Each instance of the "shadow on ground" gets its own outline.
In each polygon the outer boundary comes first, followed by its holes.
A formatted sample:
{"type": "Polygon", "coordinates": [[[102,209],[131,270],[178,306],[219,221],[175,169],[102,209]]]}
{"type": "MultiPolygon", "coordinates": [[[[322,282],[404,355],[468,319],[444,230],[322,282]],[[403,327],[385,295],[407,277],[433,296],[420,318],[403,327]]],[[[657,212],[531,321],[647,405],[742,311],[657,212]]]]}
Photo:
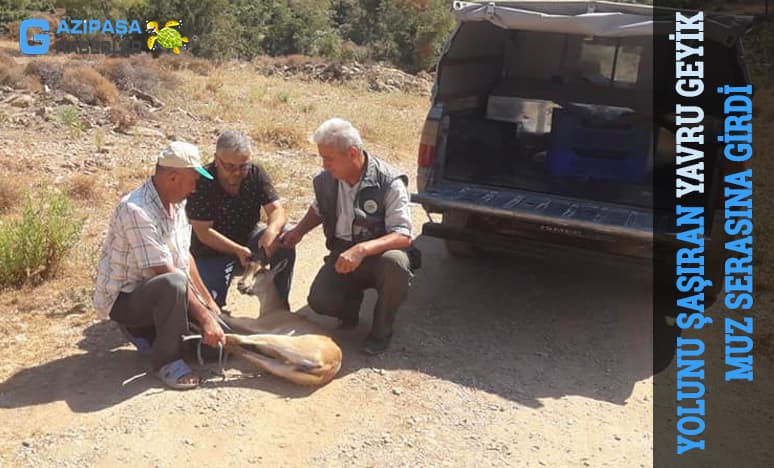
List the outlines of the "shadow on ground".
{"type": "MultiPolygon", "coordinates": [[[[0,408],[15,408],[38,405],[58,401],[65,401],[72,411],[80,413],[98,411],[115,405],[149,391],[166,391],[162,383],[151,373],[147,359],[126,343],[116,325],[106,320],[84,329],[84,337],[77,345],[86,352],[54,360],[38,366],[22,370],[0,385],[0,408]]],[[[187,358],[204,379],[202,387],[239,386],[258,389],[291,398],[307,397],[317,389],[310,387],[301,387],[277,378],[255,378],[258,374],[255,369],[233,357],[226,359],[225,368],[228,379],[224,382],[219,373],[217,352],[205,353],[205,366],[196,365],[196,354],[193,345],[188,351],[187,358]]]]}
{"type": "MultiPolygon", "coordinates": [[[[357,330],[330,332],[344,350],[344,363],[339,378],[363,368],[415,370],[431,376],[486,391],[530,407],[541,407],[540,399],[579,396],[622,405],[631,394],[634,384],[652,375],[651,271],[558,256],[526,259],[500,257],[450,258],[440,240],[420,238],[417,242],[424,254],[424,265],[414,278],[410,297],[399,314],[391,350],[380,356],[366,357],[357,350],[369,328],[375,295],[369,291],[361,311],[361,323],[357,330]]],[[[86,351],[19,372],[0,385],[0,407],[11,408],[64,400],[74,412],[90,412],[112,406],[149,390],[163,391],[160,382],[149,374],[130,381],[131,377],[147,371],[147,362],[126,344],[113,322],[102,322],[87,328],[78,347],[86,351]]],[[[204,386],[236,386],[254,388],[291,398],[307,397],[317,389],[297,386],[272,376],[254,378],[256,371],[233,357],[227,363],[228,380],[210,375],[204,386]]],[[[212,359],[203,372],[218,368],[212,359]]],[[[307,308],[299,312],[314,315],[307,308]]]]}
{"type": "Polygon", "coordinates": [[[531,407],[540,407],[539,399],[578,396],[623,405],[631,394],[634,384],[652,375],[652,313],[651,268],[627,264],[554,255],[529,259],[498,256],[467,258],[450,257],[440,240],[420,238],[417,243],[424,252],[424,266],[416,275],[408,302],[400,313],[391,351],[379,357],[363,357],[357,353],[358,342],[368,330],[373,295],[368,296],[360,315],[366,319],[357,332],[336,334],[348,357],[343,374],[366,366],[393,369],[413,369],[435,377],[489,392],[531,407]]]}

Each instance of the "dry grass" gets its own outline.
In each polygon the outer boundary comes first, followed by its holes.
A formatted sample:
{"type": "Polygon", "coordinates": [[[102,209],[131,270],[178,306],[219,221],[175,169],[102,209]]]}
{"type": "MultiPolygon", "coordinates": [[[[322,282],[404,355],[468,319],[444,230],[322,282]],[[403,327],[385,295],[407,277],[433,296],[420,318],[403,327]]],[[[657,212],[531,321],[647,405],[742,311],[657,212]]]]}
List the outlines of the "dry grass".
{"type": "Polygon", "coordinates": [[[312,57],[300,54],[292,54],[290,55],[276,58],[275,63],[281,65],[286,65],[291,67],[296,66],[307,64],[320,64],[325,63],[322,58],[316,57],[312,57]]]}
{"type": "Polygon", "coordinates": [[[6,66],[0,63],[0,85],[4,86],[8,86],[14,88],[23,88],[24,75],[20,66],[6,66]]]}
{"type": "Polygon", "coordinates": [[[215,67],[212,63],[204,59],[196,58],[189,55],[184,55],[162,54],[156,61],[161,69],[168,71],[174,71],[189,70],[199,75],[205,76],[211,73],[215,67]]]}
{"type": "Polygon", "coordinates": [[[33,91],[38,91],[42,90],[42,85],[40,80],[35,76],[30,76],[26,75],[24,67],[20,64],[12,57],[4,52],[0,50],[0,85],[13,87],[19,89],[25,89],[33,91]]]}
{"type": "Polygon", "coordinates": [[[97,187],[98,180],[96,176],[85,174],[76,174],[67,181],[67,192],[68,196],[74,199],[84,201],[96,201],[100,199],[97,187]]]}
{"type": "MultiPolygon", "coordinates": [[[[48,22],[50,31],[56,31],[59,23],[59,16],[57,15],[46,12],[35,12],[34,17],[44,19],[48,22]]],[[[7,24],[7,28],[8,32],[6,38],[14,42],[18,43],[19,37],[21,20],[17,20],[7,24]]],[[[33,36],[37,31],[33,30],[28,30],[26,39],[31,40],[33,36]]]]}
{"type": "Polygon", "coordinates": [[[311,177],[320,169],[318,156],[306,153],[287,155],[278,155],[259,153],[255,158],[270,176],[285,209],[290,219],[297,221],[305,214],[313,198],[311,183],[311,177]]]}
{"type": "Polygon", "coordinates": [[[115,103],[119,95],[118,90],[115,85],[91,67],[85,66],[78,66],[65,69],[62,80],[62,89],[79,98],[80,100],[89,104],[102,104],[111,105],[115,103]]]}
{"type": "Polygon", "coordinates": [[[24,189],[18,181],[18,179],[2,177],[4,178],[0,178],[0,215],[5,214],[11,211],[22,204],[24,195],[24,189]]]}
{"type": "Polygon", "coordinates": [[[144,92],[153,93],[159,88],[171,88],[178,84],[176,77],[162,69],[157,62],[145,55],[140,55],[129,58],[109,58],[97,66],[97,71],[112,81],[119,89],[128,90],[135,88],[144,92]]]}
{"type": "Polygon", "coordinates": [[[2,51],[0,51],[0,66],[7,67],[12,67],[16,66],[16,60],[12,57],[6,53],[2,51]]]}
{"type": "Polygon", "coordinates": [[[126,59],[119,58],[117,59],[108,59],[103,62],[97,67],[97,71],[114,83],[119,89],[126,90],[134,88],[147,92],[152,92],[158,85],[158,74],[154,71],[146,68],[136,67],[126,59]]]}
{"type": "Polygon", "coordinates": [[[42,83],[53,89],[60,88],[62,81],[64,72],[64,68],[61,63],[45,60],[38,60],[36,59],[28,63],[25,69],[25,75],[37,77],[42,83]]]}
{"type": "Polygon", "coordinates": [[[213,77],[207,80],[205,87],[206,90],[214,94],[216,94],[223,88],[224,84],[222,80],[218,77],[213,77]]]}
{"type": "Polygon", "coordinates": [[[136,124],[140,120],[138,115],[133,106],[131,106],[121,102],[109,109],[108,116],[109,121],[114,125],[116,130],[120,132],[125,133],[136,124]]]}
{"type": "MultiPolygon", "coordinates": [[[[368,148],[390,161],[414,159],[415,147],[427,107],[427,97],[368,92],[365,84],[349,84],[345,87],[315,82],[308,83],[276,77],[267,78],[258,74],[250,67],[229,66],[195,69],[196,64],[167,54],[154,61],[162,71],[180,77],[179,87],[169,94],[158,96],[168,104],[155,114],[164,130],[180,132],[182,136],[203,141],[202,154],[211,154],[215,141],[215,131],[231,126],[255,137],[262,149],[255,157],[269,171],[292,218],[297,220],[306,210],[311,199],[311,175],[319,169],[319,161],[306,137],[324,120],[333,116],[348,118],[361,128],[368,148]],[[193,120],[175,110],[179,105],[201,120],[193,120]],[[219,116],[224,122],[213,123],[214,116],[219,116]],[[211,77],[210,89],[206,88],[211,77]]],[[[46,315],[52,311],[67,311],[76,301],[90,303],[95,259],[111,214],[118,199],[139,186],[152,174],[153,166],[136,160],[141,148],[159,145],[152,137],[132,137],[121,135],[104,158],[117,164],[112,170],[97,173],[97,180],[66,180],[63,188],[73,191],[74,209],[90,216],[76,247],[60,275],[40,285],[0,294],[0,305],[15,311],[24,311],[24,329],[19,321],[0,329],[0,334],[11,336],[25,332],[30,338],[30,362],[48,359],[49,346],[37,346],[48,337],[57,343],[60,338],[61,322],[46,315]],[[73,298],[69,292],[85,289],[90,291],[73,298]]],[[[110,107],[110,117],[117,125],[132,126],[141,118],[127,98],[121,96],[110,107]]],[[[40,133],[38,144],[61,144],[64,126],[53,131],[40,133]]],[[[86,157],[96,145],[91,139],[82,138],[74,143],[77,148],[76,158],[86,157]]],[[[17,178],[31,169],[17,160],[12,160],[7,168],[17,178]]],[[[67,67],[89,67],[88,57],[66,57],[67,67]]],[[[68,326],[80,330],[80,323],[69,321],[68,326]]],[[[92,314],[83,314],[84,320],[93,319],[92,314]]],[[[81,112],[93,112],[88,107],[81,112]]]]}
{"type": "Polygon", "coordinates": [[[232,67],[219,70],[218,75],[208,78],[190,76],[179,92],[194,96],[195,100],[189,101],[189,110],[196,114],[240,123],[251,136],[265,149],[312,148],[306,139],[320,123],[331,117],[339,117],[352,121],[361,131],[367,148],[388,160],[397,161],[411,161],[415,159],[421,129],[428,107],[427,97],[419,95],[368,92],[366,82],[343,86],[314,82],[290,81],[276,77],[257,76],[253,70],[232,67]],[[202,99],[208,94],[207,85],[218,92],[215,99],[202,99]]]}
{"type": "Polygon", "coordinates": [[[256,127],[251,134],[251,136],[259,146],[264,149],[278,148],[279,149],[298,149],[307,145],[307,138],[299,129],[292,125],[279,123],[268,121],[262,121],[256,127]]]}
{"type": "Polygon", "coordinates": [[[292,68],[308,64],[315,65],[326,63],[322,58],[303,55],[301,54],[290,54],[292,55],[274,57],[266,56],[259,56],[253,59],[252,63],[254,67],[260,70],[264,67],[271,66],[287,66],[292,68]]]}
{"type": "Polygon", "coordinates": [[[146,179],[152,175],[152,169],[140,166],[136,166],[126,167],[122,166],[117,168],[112,172],[116,180],[116,189],[120,197],[130,192],[140,186],[146,179]]]}

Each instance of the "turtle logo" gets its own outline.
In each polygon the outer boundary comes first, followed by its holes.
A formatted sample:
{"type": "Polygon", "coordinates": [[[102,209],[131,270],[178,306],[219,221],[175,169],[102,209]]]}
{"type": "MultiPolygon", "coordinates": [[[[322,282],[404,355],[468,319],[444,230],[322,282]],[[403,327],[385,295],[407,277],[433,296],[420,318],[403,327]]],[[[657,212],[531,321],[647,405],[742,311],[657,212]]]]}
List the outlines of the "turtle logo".
{"type": "Polygon", "coordinates": [[[189,42],[188,37],[182,36],[178,30],[173,28],[181,23],[173,20],[165,23],[163,28],[159,30],[159,24],[155,21],[147,22],[146,29],[148,33],[152,34],[147,40],[147,46],[149,50],[154,50],[157,44],[166,49],[172,49],[173,53],[180,54],[180,48],[189,42]]]}

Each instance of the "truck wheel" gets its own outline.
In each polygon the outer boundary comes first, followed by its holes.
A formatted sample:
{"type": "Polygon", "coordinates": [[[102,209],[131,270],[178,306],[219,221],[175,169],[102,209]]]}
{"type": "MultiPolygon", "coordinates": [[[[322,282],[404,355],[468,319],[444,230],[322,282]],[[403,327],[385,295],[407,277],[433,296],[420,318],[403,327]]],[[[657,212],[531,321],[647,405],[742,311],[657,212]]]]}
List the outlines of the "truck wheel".
{"type": "MultiPolygon", "coordinates": [[[[445,244],[447,252],[452,256],[461,257],[469,257],[474,255],[475,253],[473,246],[468,242],[455,240],[445,239],[445,244]]],[[[460,212],[444,212],[442,223],[457,228],[462,228],[467,227],[468,215],[460,212]]]]}

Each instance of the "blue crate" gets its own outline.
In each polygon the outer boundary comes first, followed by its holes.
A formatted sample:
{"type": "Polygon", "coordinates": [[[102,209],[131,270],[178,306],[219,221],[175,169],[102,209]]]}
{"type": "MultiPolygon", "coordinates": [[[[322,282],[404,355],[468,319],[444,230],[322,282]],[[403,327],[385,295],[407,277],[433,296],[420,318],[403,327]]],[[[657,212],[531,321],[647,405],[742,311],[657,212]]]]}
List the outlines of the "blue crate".
{"type": "Polygon", "coordinates": [[[639,183],[644,181],[649,171],[649,162],[648,153],[651,148],[651,136],[649,126],[643,122],[611,122],[593,121],[577,112],[560,109],[555,109],[552,116],[552,130],[548,146],[547,163],[548,171],[552,176],[567,177],[586,177],[594,179],[639,183]]]}

